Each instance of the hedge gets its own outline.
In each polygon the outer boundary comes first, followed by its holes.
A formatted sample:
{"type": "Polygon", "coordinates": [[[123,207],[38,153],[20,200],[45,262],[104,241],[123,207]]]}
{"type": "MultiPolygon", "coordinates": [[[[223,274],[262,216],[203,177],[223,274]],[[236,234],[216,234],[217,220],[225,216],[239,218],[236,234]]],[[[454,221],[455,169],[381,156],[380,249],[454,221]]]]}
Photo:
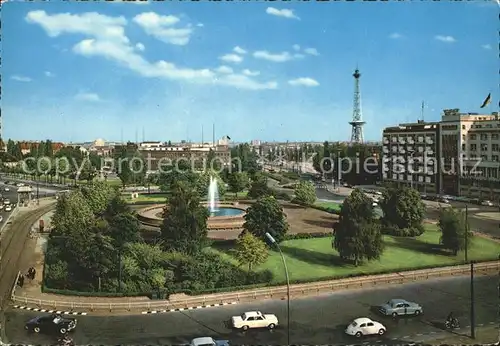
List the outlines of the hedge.
{"type": "Polygon", "coordinates": [[[340,215],[340,210],[338,210],[331,208],[315,205],[311,205],[308,207],[323,211],[327,212],[331,214],[340,215]]]}

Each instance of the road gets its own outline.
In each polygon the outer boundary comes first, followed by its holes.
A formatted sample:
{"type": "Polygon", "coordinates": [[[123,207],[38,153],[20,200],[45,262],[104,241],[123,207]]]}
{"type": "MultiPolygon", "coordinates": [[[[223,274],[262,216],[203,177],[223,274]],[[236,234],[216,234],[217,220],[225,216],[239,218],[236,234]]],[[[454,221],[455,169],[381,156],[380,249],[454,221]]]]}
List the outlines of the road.
{"type": "MultiPolygon", "coordinates": [[[[449,333],[442,329],[442,323],[451,309],[463,326],[469,325],[469,278],[460,277],[435,280],[376,289],[338,292],[332,294],[294,300],[291,303],[291,336],[290,340],[292,344],[351,344],[356,342],[342,333],[346,324],[356,317],[370,317],[384,324],[389,332],[382,337],[371,337],[367,339],[372,342],[405,343],[419,339],[434,337],[449,333]],[[404,298],[420,303],[424,308],[424,314],[418,317],[395,319],[379,316],[373,311],[373,306],[383,303],[391,298],[404,298]]],[[[72,336],[76,344],[148,344],[152,345],[187,344],[193,337],[206,336],[228,340],[234,344],[286,344],[286,301],[270,300],[249,304],[167,313],[130,316],[79,316],[77,329],[72,336]],[[228,329],[223,322],[229,320],[231,316],[252,310],[260,310],[265,313],[275,313],[278,317],[282,326],[272,332],[267,330],[251,331],[244,333],[228,329]]],[[[497,291],[498,277],[479,276],[475,280],[476,303],[476,323],[481,325],[496,321],[498,310],[497,291]]],[[[6,334],[9,342],[28,344],[49,344],[55,341],[45,336],[27,334],[23,329],[24,323],[40,313],[18,310],[8,310],[6,314],[6,334]]]]}
{"type": "MultiPolygon", "coordinates": [[[[9,199],[11,203],[17,203],[17,193],[16,189],[10,186],[9,187],[9,191],[4,191],[4,186],[0,184],[0,192],[4,198],[9,199]]],[[[5,211],[5,207],[0,210],[0,216],[1,214],[3,220],[0,223],[0,227],[1,227],[7,222],[7,218],[8,218],[11,212],[9,212],[5,211]]]]}

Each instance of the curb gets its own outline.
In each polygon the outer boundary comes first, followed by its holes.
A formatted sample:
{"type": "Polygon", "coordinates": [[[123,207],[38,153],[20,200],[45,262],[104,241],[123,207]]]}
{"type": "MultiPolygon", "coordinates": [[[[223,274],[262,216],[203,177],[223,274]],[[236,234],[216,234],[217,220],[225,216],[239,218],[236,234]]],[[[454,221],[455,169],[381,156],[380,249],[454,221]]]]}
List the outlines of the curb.
{"type": "Polygon", "coordinates": [[[156,314],[160,313],[177,312],[190,310],[206,308],[224,306],[237,304],[237,302],[233,302],[229,303],[213,304],[208,305],[185,308],[183,308],[164,310],[159,310],[143,311],[142,314],[156,314]]]}
{"type": "Polygon", "coordinates": [[[55,310],[50,310],[37,308],[33,308],[24,306],[14,305],[13,308],[18,309],[30,311],[42,312],[49,313],[53,313],[65,315],[86,315],[89,313],[85,312],[63,311],[55,310]]]}

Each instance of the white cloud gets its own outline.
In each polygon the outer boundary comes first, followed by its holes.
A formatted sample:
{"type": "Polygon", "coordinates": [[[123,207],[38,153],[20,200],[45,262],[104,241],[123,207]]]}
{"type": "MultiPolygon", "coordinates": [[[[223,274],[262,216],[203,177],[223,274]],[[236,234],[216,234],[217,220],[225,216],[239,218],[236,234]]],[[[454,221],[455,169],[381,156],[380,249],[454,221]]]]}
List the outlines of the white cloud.
{"type": "Polygon", "coordinates": [[[24,76],[17,75],[13,75],[12,77],[11,75],[11,79],[19,82],[31,82],[32,80],[32,78],[24,76]]]}
{"type": "Polygon", "coordinates": [[[224,74],[231,74],[233,73],[233,69],[231,67],[225,66],[224,65],[219,67],[215,70],[218,72],[224,74]]]}
{"type": "Polygon", "coordinates": [[[491,50],[492,48],[493,47],[489,44],[488,44],[481,45],[482,48],[487,50],[491,50]]]}
{"type": "Polygon", "coordinates": [[[260,75],[260,72],[258,71],[253,71],[246,69],[245,68],[242,72],[244,75],[249,76],[256,76],[260,75]]]}
{"type": "Polygon", "coordinates": [[[300,51],[301,47],[299,46],[301,45],[295,44],[292,46],[294,50],[299,51],[300,51]]]}
{"type": "Polygon", "coordinates": [[[141,52],[145,50],[145,46],[141,43],[137,43],[135,46],[135,47],[138,51],[142,51],[141,52]]]}
{"type": "Polygon", "coordinates": [[[185,45],[189,43],[190,37],[193,31],[190,25],[182,28],[174,28],[173,26],[179,23],[181,21],[178,17],[170,15],[162,16],[154,12],[146,12],[138,15],[133,18],[133,21],[137,24],[149,35],[163,42],[176,45],[185,45]]]}
{"type": "Polygon", "coordinates": [[[45,71],[44,74],[46,77],[53,77],[55,76],[52,72],[48,71],[45,71]]]}
{"type": "MultiPolygon", "coordinates": [[[[254,90],[275,89],[279,86],[273,81],[263,82],[255,80],[242,74],[221,74],[217,71],[206,68],[194,69],[186,67],[179,67],[172,63],[163,60],[152,62],[145,59],[131,42],[125,34],[126,19],[122,17],[111,17],[95,13],[89,13],[75,14],[65,13],[49,15],[44,11],[30,11],[25,18],[27,22],[38,25],[44,29],[49,36],[54,37],[64,34],[75,34],[88,36],[72,47],[72,52],[88,58],[99,57],[112,61],[146,78],[159,78],[178,81],[183,81],[200,84],[212,84],[230,86],[242,89],[254,90]]],[[[171,17],[169,22],[176,21],[171,17]]]]}
{"type": "Polygon", "coordinates": [[[319,51],[318,53],[317,49],[313,48],[308,48],[304,49],[304,51],[306,54],[317,56],[319,55],[319,51]]]}
{"type": "Polygon", "coordinates": [[[204,27],[204,24],[203,23],[199,23],[195,25],[198,27],[204,27]]]}
{"type": "Polygon", "coordinates": [[[295,54],[292,56],[296,59],[301,59],[305,57],[304,54],[295,54]]]}
{"type": "Polygon", "coordinates": [[[434,37],[436,40],[448,43],[452,43],[457,41],[456,40],[455,38],[451,36],[438,35],[434,37]]]}
{"type": "Polygon", "coordinates": [[[393,39],[397,39],[404,38],[402,37],[404,36],[399,33],[393,33],[389,35],[389,38],[393,39]]]}
{"type": "Polygon", "coordinates": [[[307,77],[301,77],[303,78],[292,79],[294,80],[289,80],[288,83],[293,86],[297,86],[314,87],[319,86],[319,83],[315,80],[311,78],[307,77]]]}
{"type": "Polygon", "coordinates": [[[85,101],[96,102],[100,101],[100,97],[97,94],[93,93],[77,93],[79,94],[75,95],[75,99],[82,101],[85,101]]]}
{"type": "Polygon", "coordinates": [[[226,62],[237,63],[241,63],[243,60],[244,59],[240,56],[235,54],[227,54],[222,56],[218,59],[225,61],[226,62]]]}
{"type": "Polygon", "coordinates": [[[282,10],[273,7],[269,7],[266,9],[266,13],[272,15],[287,18],[291,19],[295,19],[299,20],[300,19],[299,17],[295,15],[293,10],[285,9],[280,9],[282,10]]]}
{"type": "Polygon", "coordinates": [[[253,56],[258,59],[269,60],[267,61],[278,62],[284,62],[292,60],[294,57],[288,52],[283,52],[274,54],[264,50],[265,51],[257,51],[253,53],[253,56]]]}
{"type": "Polygon", "coordinates": [[[233,48],[233,51],[238,54],[242,54],[242,55],[247,53],[247,51],[242,48],[238,46],[237,46],[233,48]]]}

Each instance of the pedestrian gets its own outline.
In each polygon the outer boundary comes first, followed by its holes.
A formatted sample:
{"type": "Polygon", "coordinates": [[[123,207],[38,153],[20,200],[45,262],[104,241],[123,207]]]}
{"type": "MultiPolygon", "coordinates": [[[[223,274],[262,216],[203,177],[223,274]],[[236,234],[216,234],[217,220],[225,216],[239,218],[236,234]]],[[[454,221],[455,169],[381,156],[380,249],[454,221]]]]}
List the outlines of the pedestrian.
{"type": "Polygon", "coordinates": [[[32,273],[32,280],[35,278],[36,274],[36,269],[33,267],[31,267],[32,273]]]}
{"type": "Polygon", "coordinates": [[[33,280],[34,276],[33,275],[33,267],[30,267],[28,270],[28,272],[27,277],[31,280],[33,280]]]}
{"type": "Polygon", "coordinates": [[[25,275],[21,274],[18,281],[19,287],[21,287],[22,288],[24,284],[24,276],[25,275]]]}

